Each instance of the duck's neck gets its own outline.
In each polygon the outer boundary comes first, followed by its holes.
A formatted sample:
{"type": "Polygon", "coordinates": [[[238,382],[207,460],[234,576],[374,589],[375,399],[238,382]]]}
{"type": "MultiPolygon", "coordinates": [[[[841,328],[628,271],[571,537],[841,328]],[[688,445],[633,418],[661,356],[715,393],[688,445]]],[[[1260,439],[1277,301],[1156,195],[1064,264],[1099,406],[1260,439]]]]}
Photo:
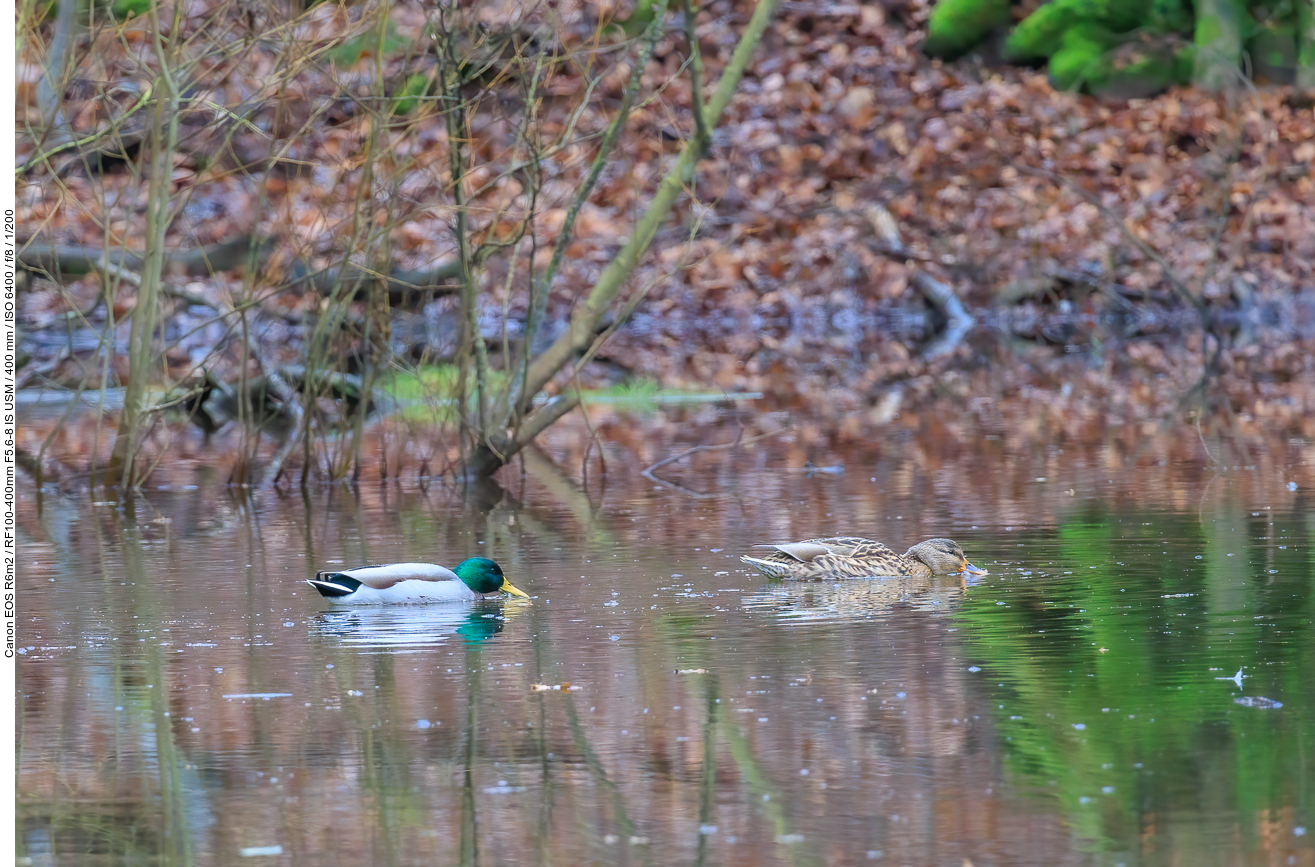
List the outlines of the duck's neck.
{"type": "Polygon", "coordinates": [[[908,571],[908,576],[923,579],[933,577],[934,571],[926,564],[919,560],[912,557],[905,556],[904,558],[908,571]]]}

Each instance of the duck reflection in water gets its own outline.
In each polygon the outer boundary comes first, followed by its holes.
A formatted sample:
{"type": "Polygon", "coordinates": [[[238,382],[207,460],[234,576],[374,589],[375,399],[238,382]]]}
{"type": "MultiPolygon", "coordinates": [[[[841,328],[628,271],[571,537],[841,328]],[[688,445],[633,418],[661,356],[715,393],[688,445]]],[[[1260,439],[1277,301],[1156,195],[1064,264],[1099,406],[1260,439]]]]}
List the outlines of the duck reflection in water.
{"type": "Polygon", "coordinates": [[[947,613],[959,607],[964,600],[969,582],[964,574],[917,577],[889,577],[868,581],[801,582],[771,584],[759,592],[744,595],[741,602],[747,610],[768,610],[783,620],[794,622],[817,621],[856,621],[888,616],[901,611],[917,611],[934,614],[947,613]]]}
{"type": "Polygon", "coordinates": [[[482,643],[502,632],[510,616],[499,604],[487,602],[455,605],[418,607],[413,606],[359,607],[326,611],[311,620],[310,635],[348,647],[391,653],[417,652],[447,642],[455,637],[468,643],[482,643]]]}

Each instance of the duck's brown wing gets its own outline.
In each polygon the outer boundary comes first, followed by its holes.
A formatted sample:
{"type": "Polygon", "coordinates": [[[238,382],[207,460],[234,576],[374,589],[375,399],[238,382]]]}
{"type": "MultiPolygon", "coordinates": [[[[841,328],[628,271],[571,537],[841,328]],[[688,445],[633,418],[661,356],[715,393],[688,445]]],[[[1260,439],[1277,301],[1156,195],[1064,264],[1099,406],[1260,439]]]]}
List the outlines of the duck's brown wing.
{"type": "Polygon", "coordinates": [[[760,558],[781,562],[788,562],[807,563],[821,556],[826,556],[833,553],[832,548],[823,540],[807,540],[805,541],[754,546],[756,548],[765,548],[769,549],[762,554],[760,558]]]}
{"type": "Polygon", "coordinates": [[[815,547],[823,549],[819,554],[813,554],[814,558],[823,554],[827,554],[842,558],[853,558],[857,559],[878,558],[895,555],[891,548],[878,541],[859,537],[829,537],[803,541],[792,545],[815,547]]]}
{"type": "Polygon", "coordinates": [[[907,571],[897,556],[887,550],[885,554],[878,555],[870,551],[861,555],[849,556],[827,555],[816,558],[804,567],[811,577],[838,579],[884,577],[906,575],[907,571]]]}

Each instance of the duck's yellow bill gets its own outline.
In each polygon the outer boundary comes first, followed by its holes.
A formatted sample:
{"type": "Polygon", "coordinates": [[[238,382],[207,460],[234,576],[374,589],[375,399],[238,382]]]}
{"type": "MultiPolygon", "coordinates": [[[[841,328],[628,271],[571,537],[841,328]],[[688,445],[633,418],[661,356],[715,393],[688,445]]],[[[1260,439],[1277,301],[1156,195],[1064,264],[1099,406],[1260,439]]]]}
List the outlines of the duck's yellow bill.
{"type": "Polygon", "coordinates": [[[967,574],[978,575],[982,575],[989,574],[987,570],[979,568],[965,561],[965,566],[961,571],[967,574]]]}
{"type": "Polygon", "coordinates": [[[503,582],[499,589],[515,596],[526,598],[530,598],[527,594],[514,586],[504,578],[503,582]]]}

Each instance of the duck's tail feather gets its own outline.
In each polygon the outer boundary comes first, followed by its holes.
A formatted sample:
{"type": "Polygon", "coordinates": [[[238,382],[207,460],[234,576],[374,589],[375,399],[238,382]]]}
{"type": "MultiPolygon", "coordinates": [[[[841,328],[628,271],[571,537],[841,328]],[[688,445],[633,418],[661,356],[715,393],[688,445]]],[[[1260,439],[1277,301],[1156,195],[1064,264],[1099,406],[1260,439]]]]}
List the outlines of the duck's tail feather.
{"type": "Polygon", "coordinates": [[[745,555],[740,558],[742,562],[747,563],[761,573],[772,578],[784,578],[788,573],[781,563],[765,559],[753,557],[745,555]]]}
{"type": "Polygon", "coordinates": [[[326,572],[319,572],[315,579],[307,579],[307,583],[316,589],[324,598],[338,598],[353,594],[363,583],[342,573],[326,572]]]}

